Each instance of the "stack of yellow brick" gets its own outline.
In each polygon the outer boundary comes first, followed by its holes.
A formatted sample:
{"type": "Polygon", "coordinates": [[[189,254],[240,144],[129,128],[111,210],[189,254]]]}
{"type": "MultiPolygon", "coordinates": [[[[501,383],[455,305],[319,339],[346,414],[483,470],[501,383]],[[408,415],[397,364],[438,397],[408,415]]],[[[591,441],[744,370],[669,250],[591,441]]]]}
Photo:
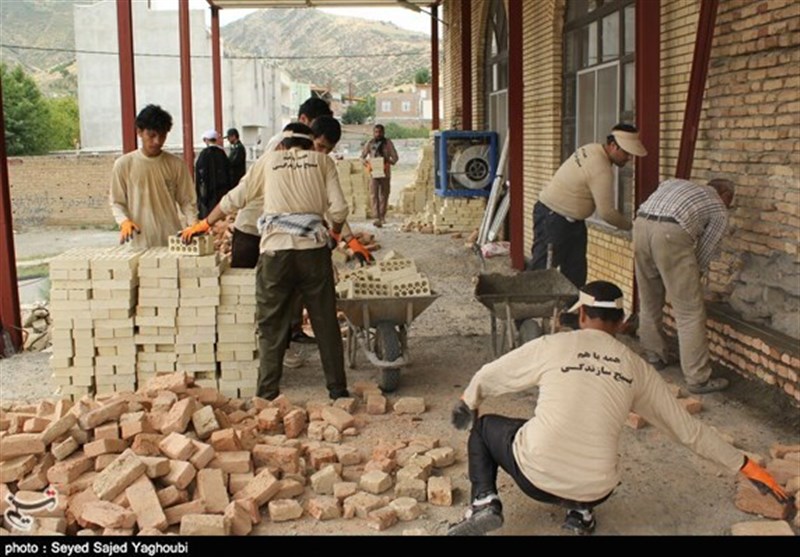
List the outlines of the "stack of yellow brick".
{"type": "Polygon", "coordinates": [[[350,218],[359,219],[365,219],[370,217],[369,182],[368,175],[364,172],[364,167],[361,161],[357,159],[349,159],[345,160],[337,161],[337,170],[341,187],[350,209],[350,218]]]}
{"type": "Polygon", "coordinates": [[[440,197],[434,196],[427,204],[422,212],[407,218],[402,228],[407,231],[417,231],[431,233],[468,232],[480,227],[486,207],[486,199],[482,197],[463,198],[453,197],[440,197]]]}
{"type": "Polygon", "coordinates": [[[134,310],[136,303],[137,264],[141,252],[122,248],[103,249],[75,248],[50,260],[51,297],[50,308],[54,324],[52,335],[53,354],[51,358],[52,379],[63,395],[76,398],[96,391],[107,392],[130,390],[135,384],[136,349],[134,343],[134,310]]]}
{"type": "Polygon", "coordinates": [[[403,214],[410,215],[423,211],[428,201],[432,199],[434,194],[434,151],[433,142],[423,146],[421,158],[415,171],[414,182],[402,190],[400,198],[400,209],[403,214]]]}
{"type": "Polygon", "coordinates": [[[216,356],[220,366],[219,390],[225,395],[235,398],[255,396],[258,371],[258,350],[255,319],[256,308],[255,291],[255,269],[230,268],[225,270],[220,278],[221,291],[220,304],[217,309],[217,336],[216,356]]]}

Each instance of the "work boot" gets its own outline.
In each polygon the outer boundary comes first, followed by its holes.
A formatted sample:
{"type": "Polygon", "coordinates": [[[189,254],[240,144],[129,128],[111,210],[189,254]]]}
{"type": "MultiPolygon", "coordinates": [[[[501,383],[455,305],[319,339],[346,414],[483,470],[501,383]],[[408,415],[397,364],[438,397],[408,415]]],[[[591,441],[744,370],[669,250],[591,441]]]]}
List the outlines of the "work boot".
{"type": "Polygon", "coordinates": [[[447,536],[480,536],[499,528],[503,525],[502,503],[496,493],[491,493],[475,499],[466,512],[464,520],[450,527],[447,532],[447,536]]]}
{"type": "Polygon", "coordinates": [[[595,519],[591,510],[584,510],[572,509],[567,511],[564,523],[563,522],[562,528],[580,535],[588,535],[594,532],[596,525],[595,519]]]}
{"type": "Polygon", "coordinates": [[[292,342],[303,344],[316,344],[317,342],[316,338],[307,334],[302,330],[300,330],[292,334],[291,341],[292,342]]]}
{"type": "Polygon", "coordinates": [[[350,398],[350,393],[346,388],[342,389],[333,390],[329,391],[329,398],[334,401],[340,398],[350,398]]]}

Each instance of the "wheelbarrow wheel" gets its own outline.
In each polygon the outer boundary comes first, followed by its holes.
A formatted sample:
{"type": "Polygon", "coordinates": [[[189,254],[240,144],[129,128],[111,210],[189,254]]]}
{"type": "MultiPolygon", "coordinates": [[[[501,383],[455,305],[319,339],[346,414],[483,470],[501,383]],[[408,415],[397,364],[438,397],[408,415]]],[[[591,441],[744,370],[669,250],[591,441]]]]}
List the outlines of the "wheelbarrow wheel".
{"type": "MultiPolygon", "coordinates": [[[[393,323],[383,322],[376,325],[375,347],[376,355],[383,361],[388,362],[392,362],[400,358],[402,354],[402,348],[397,328],[393,323]]],[[[387,392],[393,392],[398,388],[400,377],[400,368],[383,368],[379,385],[382,391],[387,392]]]]}

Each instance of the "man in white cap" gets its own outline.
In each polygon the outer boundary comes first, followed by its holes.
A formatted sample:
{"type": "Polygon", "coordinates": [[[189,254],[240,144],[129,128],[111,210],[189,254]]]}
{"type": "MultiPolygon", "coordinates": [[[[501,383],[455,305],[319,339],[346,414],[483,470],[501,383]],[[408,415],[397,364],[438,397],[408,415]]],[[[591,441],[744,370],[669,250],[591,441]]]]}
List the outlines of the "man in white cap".
{"type": "Polygon", "coordinates": [[[217,143],[219,137],[217,131],[209,130],[203,133],[202,138],[206,146],[199,155],[195,164],[195,179],[199,219],[205,218],[221,199],[231,188],[231,171],[229,159],[223,148],[217,143]]]}
{"type": "Polygon", "coordinates": [[[534,240],[531,259],[527,268],[534,270],[547,268],[548,246],[552,244],[552,267],[557,268],[578,288],[585,284],[587,273],[586,251],[587,247],[587,229],[584,221],[596,212],[599,218],[622,230],[631,230],[631,220],[615,209],[614,166],[623,167],[635,156],[644,157],[647,153],[634,126],[626,124],[618,124],[613,127],[604,144],[597,143],[581,146],[564,162],[541,192],[533,210],[534,240]]]}
{"type": "Polygon", "coordinates": [[[700,394],[723,390],[728,386],[728,381],[723,377],[711,378],[702,275],[707,271],[709,264],[728,228],[728,210],[734,197],[734,184],[727,179],[712,179],[705,187],[682,179],[668,179],[639,207],[633,227],[635,266],[640,306],[638,334],[647,360],[659,370],[669,364],[663,332],[663,309],[666,297],[670,301],[676,320],[681,366],[689,391],[700,394]]]}
{"type": "Polygon", "coordinates": [[[697,454],[720,465],[731,474],[739,472],[784,504],[790,499],[770,474],[717,434],[714,429],[693,418],[675,398],[660,375],[629,347],[614,338],[624,321],[623,294],[615,284],[597,280],[581,287],[579,299],[570,311],[578,311],[579,330],[542,336],[483,366],[471,379],[452,415],[453,425],[462,430],[472,425],[468,440],[468,462],[472,501],[464,520],[450,527],[448,535],[482,535],[503,525],[503,513],[497,487],[498,468],[505,470],[527,496],[541,502],[559,505],[567,509],[564,528],[579,534],[591,534],[597,525],[592,509],[609,498],[620,481],[619,438],[630,411],[635,412],[697,454]],[[490,414],[478,416],[479,407],[485,398],[530,390],[538,386],[538,399],[532,419],[522,419],[490,414]]]}

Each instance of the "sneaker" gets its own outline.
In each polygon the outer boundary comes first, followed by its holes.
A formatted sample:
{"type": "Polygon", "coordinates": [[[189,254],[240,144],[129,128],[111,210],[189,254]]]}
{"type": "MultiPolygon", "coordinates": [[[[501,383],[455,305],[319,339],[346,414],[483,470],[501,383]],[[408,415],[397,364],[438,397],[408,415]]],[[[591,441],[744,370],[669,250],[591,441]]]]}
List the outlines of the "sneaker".
{"type": "Polygon", "coordinates": [[[664,370],[668,365],[666,361],[662,360],[659,356],[655,355],[647,355],[645,358],[648,364],[658,371],[664,370]]]}
{"type": "Polygon", "coordinates": [[[729,381],[724,378],[712,378],[701,384],[695,385],[688,385],[687,388],[691,394],[705,394],[725,390],[729,385],[729,381]]]}
{"type": "Polygon", "coordinates": [[[376,227],[380,229],[383,225],[383,221],[379,219],[375,219],[372,224],[376,227]]]}
{"type": "Polygon", "coordinates": [[[447,536],[478,536],[483,535],[502,526],[504,521],[502,511],[502,504],[497,494],[493,493],[485,497],[475,499],[466,513],[464,520],[450,527],[447,532],[447,536]]]}
{"type": "Polygon", "coordinates": [[[588,535],[594,532],[596,525],[596,521],[591,511],[587,510],[568,510],[562,528],[580,535],[588,535]]]}
{"type": "Polygon", "coordinates": [[[283,360],[283,366],[292,369],[296,369],[302,367],[305,363],[304,358],[299,354],[293,350],[287,349],[285,352],[283,360]]]}

